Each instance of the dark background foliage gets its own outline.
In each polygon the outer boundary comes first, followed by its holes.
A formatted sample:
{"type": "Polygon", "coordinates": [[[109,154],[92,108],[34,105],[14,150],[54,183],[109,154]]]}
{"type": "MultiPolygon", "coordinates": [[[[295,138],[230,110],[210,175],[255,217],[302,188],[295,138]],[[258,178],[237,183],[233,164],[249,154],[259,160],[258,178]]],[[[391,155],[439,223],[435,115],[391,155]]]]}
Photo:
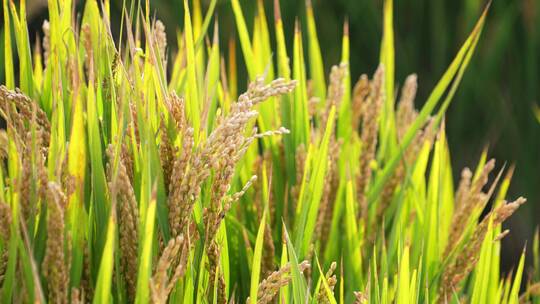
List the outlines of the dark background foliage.
{"type": "MultiPolygon", "coordinates": [[[[446,125],[455,174],[458,179],[461,168],[469,166],[474,168],[483,148],[488,147],[490,156],[498,159],[498,167],[515,165],[516,169],[508,198],[515,198],[521,194],[530,200],[506,225],[512,230],[512,236],[504,240],[503,260],[506,269],[515,264],[526,240],[531,240],[535,228],[540,222],[540,123],[535,117],[533,109],[535,104],[539,104],[540,90],[540,27],[537,23],[540,12],[540,0],[496,0],[492,5],[483,35],[476,52],[446,117],[446,125]]],[[[483,0],[432,1],[428,0],[399,0],[394,5],[396,52],[396,78],[399,84],[410,73],[418,73],[419,93],[416,107],[420,107],[465,38],[485,4],[483,0]]],[[[343,21],[349,19],[351,42],[351,70],[353,81],[362,73],[372,73],[377,66],[380,46],[382,17],[382,0],[313,0],[319,38],[326,68],[339,62],[343,21]]],[[[166,24],[172,53],[176,45],[175,31],[183,22],[183,0],[152,0],[153,14],[166,24]]],[[[305,4],[303,0],[282,1],[281,6],[283,20],[290,43],[296,16],[305,28],[304,19],[305,4]]],[[[236,30],[229,0],[219,0],[216,11],[220,22],[220,37],[223,48],[236,30]]],[[[28,0],[31,38],[41,31],[41,25],[46,16],[46,0],[28,0]]],[[[112,0],[112,24],[118,26],[123,0],[112,0]]],[[[246,20],[251,21],[255,10],[255,0],[242,0],[242,5],[246,20]]],[[[269,24],[273,21],[272,1],[265,0],[269,24]]],[[[3,64],[0,64],[0,81],[4,81],[3,64]]],[[[203,12],[208,6],[209,0],[202,0],[203,12]]],[[[82,8],[84,1],[79,1],[78,7],[82,8]]],[[[238,46],[238,58],[242,57],[238,46]]],[[[0,53],[3,59],[3,46],[0,53]]]]}

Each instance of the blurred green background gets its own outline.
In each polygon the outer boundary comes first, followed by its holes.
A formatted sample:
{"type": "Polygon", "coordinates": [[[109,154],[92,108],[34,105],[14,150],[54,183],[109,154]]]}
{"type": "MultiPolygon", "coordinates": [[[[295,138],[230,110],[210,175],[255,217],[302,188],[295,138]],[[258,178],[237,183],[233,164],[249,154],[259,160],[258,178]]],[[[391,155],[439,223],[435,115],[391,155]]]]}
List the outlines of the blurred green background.
{"type": "MultiPolygon", "coordinates": [[[[516,168],[509,197],[526,196],[530,202],[506,223],[513,233],[504,240],[503,261],[506,269],[516,262],[526,240],[531,241],[535,227],[540,223],[540,122],[534,117],[533,106],[540,103],[540,23],[540,0],[496,0],[492,4],[482,39],[445,119],[456,178],[460,176],[460,170],[466,166],[474,167],[484,147],[489,147],[489,155],[497,159],[499,168],[515,164],[516,168]]],[[[455,54],[485,5],[484,0],[450,0],[446,1],[420,0],[398,0],[394,5],[396,52],[396,76],[399,83],[409,74],[417,72],[419,81],[418,108],[420,106],[455,54]]],[[[318,33],[327,71],[340,60],[342,27],[345,19],[349,19],[351,42],[351,72],[354,81],[362,73],[372,73],[377,66],[382,28],[382,0],[313,0],[318,33]]],[[[166,1],[150,0],[154,15],[166,25],[172,53],[176,45],[175,31],[183,19],[183,0],[166,1]]],[[[296,16],[304,27],[305,0],[291,1],[281,0],[281,12],[290,46],[296,16]]],[[[220,23],[220,38],[224,51],[228,39],[233,37],[236,28],[228,0],[219,0],[216,10],[220,23]]],[[[28,0],[31,37],[41,30],[41,25],[46,16],[46,0],[28,0]]],[[[112,24],[118,26],[123,0],[111,0],[112,24]]],[[[255,0],[241,0],[244,13],[249,25],[255,10],[255,0]]],[[[264,0],[270,23],[273,18],[273,0],[264,0]]],[[[209,0],[201,0],[204,12],[209,0]]],[[[243,58],[238,47],[237,58],[243,58]]],[[[78,1],[79,9],[85,1],[78,1]]]]}

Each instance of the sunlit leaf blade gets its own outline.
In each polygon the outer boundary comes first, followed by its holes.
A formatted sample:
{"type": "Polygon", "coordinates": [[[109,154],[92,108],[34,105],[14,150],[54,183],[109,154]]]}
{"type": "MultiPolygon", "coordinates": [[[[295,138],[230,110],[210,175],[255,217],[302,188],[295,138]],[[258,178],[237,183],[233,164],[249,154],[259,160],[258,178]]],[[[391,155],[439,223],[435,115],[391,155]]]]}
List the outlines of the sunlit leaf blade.
{"type": "Polygon", "coordinates": [[[253,52],[249,35],[246,24],[239,1],[240,0],[231,0],[232,7],[235,18],[237,29],[244,58],[248,72],[249,78],[252,80],[254,80],[256,76],[255,59],[253,52]]]}
{"type": "Polygon", "coordinates": [[[324,101],[326,97],[326,86],[324,74],[325,74],[323,65],[323,61],[319,44],[319,40],[317,36],[317,32],[313,9],[312,5],[311,0],[306,0],[306,12],[308,33],[309,57],[310,75],[313,80],[314,84],[314,95],[324,101]]]}
{"type": "Polygon", "coordinates": [[[113,267],[114,262],[113,262],[115,235],[115,230],[116,222],[114,214],[111,214],[107,226],[106,242],[103,250],[103,254],[101,258],[96,286],[95,295],[93,303],[111,303],[111,295],[113,267]]]}
{"type": "Polygon", "coordinates": [[[154,235],[156,208],[156,190],[154,189],[151,201],[147,209],[146,216],[144,223],[144,228],[142,231],[142,248],[141,250],[139,267],[137,279],[137,287],[136,303],[148,303],[150,296],[150,292],[148,286],[149,281],[151,277],[152,261],[152,250],[154,235]]]}
{"type": "Polygon", "coordinates": [[[255,244],[254,254],[252,266],[251,271],[251,279],[250,298],[250,302],[253,304],[257,303],[257,298],[259,281],[261,266],[262,253],[263,249],[264,233],[266,226],[266,222],[267,210],[265,209],[260,223],[255,244]]]}
{"type": "Polygon", "coordinates": [[[395,65],[394,35],[393,24],[393,0],[385,0],[383,9],[384,13],[383,18],[383,33],[380,57],[380,61],[384,68],[384,72],[385,80],[384,79],[385,95],[384,103],[380,123],[381,136],[382,141],[380,151],[381,154],[385,156],[393,151],[396,143],[396,128],[394,107],[395,97],[394,93],[395,65]]]}
{"type": "Polygon", "coordinates": [[[510,292],[509,301],[508,303],[513,304],[517,304],[520,302],[519,299],[519,291],[521,287],[521,283],[524,269],[525,261],[525,249],[521,255],[518,267],[514,276],[514,281],[512,285],[512,288],[510,292]]]}
{"type": "Polygon", "coordinates": [[[353,131],[351,127],[352,122],[351,111],[351,86],[350,63],[350,47],[349,26],[348,19],[344,23],[343,27],[342,48],[341,63],[347,65],[346,70],[347,71],[343,81],[343,85],[344,93],[340,106],[338,113],[338,120],[337,131],[338,137],[343,138],[348,138],[353,131]]]}
{"type": "Polygon", "coordinates": [[[320,283],[321,283],[319,288],[323,288],[328,300],[332,304],[337,304],[337,302],[334,297],[333,292],[332,292],[328,283],[325,277],[325,273],[323,271],[321,267],[318,258],[317,261],[317,267],[319,271],[320,277],[320,283]]]}
{"type": "Polygon", "coordinates": [[[306,254],[312,241],[312,237],[314,232],[321,199],[324,180],[326,173],[330,137],[334,134],[335,107],[332,107],[329,115],[327,124],[324,135],[317,150],[313,170],[310,174],[311,178],[305,191],[306,195],[299,198],[307,200],[301,205],[299,222],[296,227],[295,233],[297,234],[295,246],[300,246],[298,251],[302,257],[306,254]]]}
{"type": "MultiPolygon", "coordinates": [[[[26,17],[26,7],[25,0],[20,3],[20,10],[18,14],[14,2],[10,2],[11,15],[13,20],[15,39],[19,58],[20,86],[22,90],[32,97],[34,96],[34,82],[32,68],[32,61],[31,50],[28,33],[26,25],[27,24],[26,17]]],[[[12,68],[12,63],[9,59],[6,66],[9,70],[8,63],[12,68]]],[[[6,35],[7,38],[10,35],[6,35]]]]}
{"type": "Polygon", "coordinates": [[[4,29],[3,27],[4,33],[4,66],[6,86],[11,89],[13,89],[15,85],[14,74],[14,69],[12,55],[11,29],[10,20],[9,9],[8,4],[8,0],[3,0],[3,7],[4,29]]]}
{"type": "Polygon", "coordinates": [[[188,78],[186,91],[188,100],[187,105],[188,116],[192,121],[194,129],[198,131],[194,133],[196,141],[199,137],[198,132],[200,125],[200,105],[197,81],[197,74],[195,62],[195,51],[194,46],[190,12],[187,0],[184,0],[184,29],[186,50],[187,70],[187,78],[188,78]]]}
{"type": "Polygon", "coordinates": [[[285,238],[287,246],[288,251],[289,261],[291,265],[292,286],[293,302],[298,303],[309,302],[309,295],[307,292],[307,286],[303,275],[300,270],[299,265],[299,261],[296,252],[286,229],[284,229],[285,238]]]}

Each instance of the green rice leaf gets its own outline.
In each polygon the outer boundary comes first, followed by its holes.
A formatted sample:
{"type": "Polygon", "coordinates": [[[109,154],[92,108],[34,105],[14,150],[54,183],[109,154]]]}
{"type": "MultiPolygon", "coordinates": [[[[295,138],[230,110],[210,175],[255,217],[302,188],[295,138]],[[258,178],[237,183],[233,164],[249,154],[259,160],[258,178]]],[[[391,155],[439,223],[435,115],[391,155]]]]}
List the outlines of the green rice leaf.
{"type": "Polygon", "coordinates": [[[303,275],[300,271],[298,258],[293,245],[290,240],[289,235],[286,228],[284,228],[285,239],[287,244],[289,259],[291,266],[292,285],[293,303],[306,303],[310,301],[310,296],[308,292],[306,283],[303,275]]]}
{"type": "Polygon", "coordinates": [[[306,13],[308,33],[309,56],[310,74],[313,80],[314,84],[314,95],[322,100],[326,100],[326,88],[324,66],[318,39],[316,26],[313,9],[311,2],[311,0],[306,0],[306,13]]]}
{"type": "Polygon", "coordinates": [[[519,291],[521,287],[521,283],[524,269],[525,259],[525,250],[523,250],[517,270],[514,279],[510,293],[508,304],[516,304],[520,303],[519,298],[519,291]]]}
{"type": "Polygon", "coordinates": [[[325,277],[325,274],[322,269],[319,262],[319,259],[316,259],[317,265],[319,272],[320,276],[319,283],[319,288],[324,288],[327,298],[331,304],[337,304],[337,302],[334,297],[333,293],[331,290],[325,277]]]}
{"type": "Polygon", "coordinates": [[[14,89],[15,85],[14,74],[14,68],[12,56],[13,56],[12,49],[11,34],[11,30],[10,17],[8,5],[8,0],[3,0],[3,6],[4,28],[4,67],[5,75],[6,87],[10,89],[14,89]]]}
{"type": "Polygon", "coordinates": [[[195,43],[195,48],[198,52],[199,48],[203,45],[204,38],[206,35],[211,20],[214,15],[215,8],[217,3],[217,0],[211,0],[200,30],[197,36],[197,39],[195,43]]]}
{"type": "MultiPolygon", "coordinates": [[[[26,16],[26,2],[24,0],[19,3],[20,7],[20,12],[18,14],[14,3],[10,1],[10,8],[13,21],[15,35],[19,59],[20,83],[21,89],[29,96],[34,97],[34,85],[32,65],[31,47],[30,46],[28,32],[26,25],[27,25],[26,16]]],[[[10,62],[5,65],[9,70],[8,64],[12,67],[14,63],[10,62]]],[[[7,38],[10,35],[6,35],[7,38]]]]}
{"type": "Polygon", "coordinates": [[[116,233],[115,228],[117,224],[114,213],[109,217],[109,221],[107,225],[106,243],[104,248],[100,263],[94,298],[92,303],[111,303],[112,276],[113,272],[113,268],[115,235],[116,233]]]}
{"type": "Polygon", "coordinates": [[[231,0],[232,9],[234,14],[238,33],[243,54],[244,54],[244,59],[246,63],[246,67],[248,71],[249,79],[254,80],[256,76],[256,71],[254,59],[255,59],[253,52],[249,35],[246,24],[239,1],[240,0],[231,0]]]}
{"type": "Polygon", "coordinates": [[[385,96],[383,110],[381,113],[380,126],[380,138],[382,139],[380,151],[379,153],[385,156],[392,151],[393,151],[396,144],[396,133],[394,104],[395,100],[394,90],[395,68],[394,32],[393,29],[393,0],[385,0],[384,3],[383,28],[383,37],[381,47],[380,62],[384,67],[384,76],[385,96]]]}
{"type": "Polygon", "coordinates": [[[257,298],[259,281],[262,261],[262,254],[264,242],[264,233],[266,226],[267,209],[265,208],[259,227],[255,244],[254,255],[253,259],[251,272],[250,303],[255,304],[257,303],[257,298]]]}
{"type": "Polygon", "coordinates": [[[188,98],[187,107],[187,114],[193,125],[195,131],[194,136],[196,142],[198,142],[200,125],[200,110],[199,95],[197,81],[197,74],[195,62],[195,54],[190,12],[187,0],[184,0],[184,29],[186,49],[187,70],[188,86],[186,89],[188,98]]]}
{"type": "Polygon", "coordinates": [[[144,221],[144,228],[142,231],[142,248],[140,251],[139,260],[140,258],[137,280],[137,293],[135,301],[137,303],[148,303],[150,296],[149,283],[152,273],[152,250],[154,235],[156,208],[156,202],[157,196],[156,191],[156,184],[154,184],[154,188],[151,200],[146,213],[146,217],[144,221]]]}
{"type": "Polygon", "coordinates": [[[291,121],[292,125],[291,132],[293,134],[295,141],[295,147],[301,144],[306,145],[309,137],[309,121],[308,106],[307,85],[307,81],[304,63],[303,47],[302,42],[302,34],[297,21],[295,28],[293,50],[293,78],[298,81],[298,85],[293,93],[294,97],[291,113],[292,113],[291,121]]]}
{"type": "Polygon", "coordinates": [[[308,252],[310,244],[312,243],[312,237],[314,232],[322,194],[328,159],[329,141],[334,132],[334,128],[335,106],[333,106],[328,117],[328,121],[323,138],[318,149],[310,180],[307,186],[307,195],[305,196],[306,202],[302,203],[302,207],[300,221],[296,233],[298,233],[297,239],[302,241],[301,249],[300,252],[302,256],[308,252]]]}

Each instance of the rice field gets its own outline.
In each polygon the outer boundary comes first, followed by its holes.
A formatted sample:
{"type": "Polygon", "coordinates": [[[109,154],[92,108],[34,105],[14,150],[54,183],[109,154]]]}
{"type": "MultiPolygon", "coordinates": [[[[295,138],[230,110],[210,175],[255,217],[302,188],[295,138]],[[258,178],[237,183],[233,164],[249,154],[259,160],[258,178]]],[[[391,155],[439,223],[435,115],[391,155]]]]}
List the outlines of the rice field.
{"type": "Polygon", "coordinates": [[[346,19],[336,43],[341,45],[342,57],[328,69],[323,63],[325,47],[318,42],[317,30],[325,21],[315,19],[310,1],[306,1],[305,26],[297,21],[292,41],[286,38],[278,0],[268,12],[262,0],[257,0],[254,20],[245,20],[240,0],[230,0],[238,40],[220,41],[220,22],[215,15],[216,1],[184,0],[184,18],[178,24],[176,39],[167,39],[164,24],[150,11],[151,2],[125,5],[121,20],[110,20],[110,1],[86,0],[80,16],[74,14],[74,0],[48,0],[48,17],[35,44],[30,41],[25,1],[3,0],[5,83],[0,86],[0,115],[7,126],[0,131],[0,303],[450,303],[540,303],[540,249],[539,232],[524,248],[512,273],[503,273],[500,268],[501,239],[513,237],[503,224],[527,199],[506,196],[515,168],[490,158],[487,148],[469,168],[453,168],[445,130],[445,114],[467,69],[486,23],[489,5],[482,12],[426,100],[416,100],[418,81],[415,73],[402,80],[395,78],[394,13],[393,0],[384,0],[380,60],[357,80],[350,77],[350,38],[346,19]],[[113,35],[112,23],[120,27],[120,35],[113,35]],[[245,74],[250,83],[239,83],[245,74]]]}

